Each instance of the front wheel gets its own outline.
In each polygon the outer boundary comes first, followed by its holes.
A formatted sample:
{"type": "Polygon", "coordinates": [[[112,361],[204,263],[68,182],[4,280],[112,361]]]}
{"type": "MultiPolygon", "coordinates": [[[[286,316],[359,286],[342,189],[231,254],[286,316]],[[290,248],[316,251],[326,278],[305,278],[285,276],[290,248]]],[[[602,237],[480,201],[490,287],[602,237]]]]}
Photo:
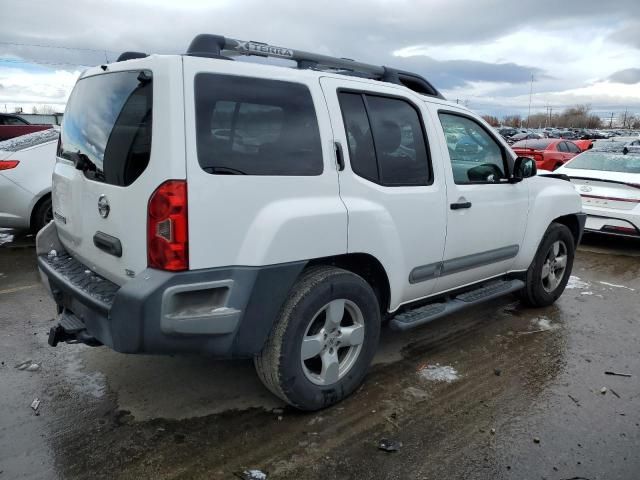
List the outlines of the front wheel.
{"type": "Polygon", "coordinates": [[[535,257],[526,274],[526,286],[521,292],[521,297],[525,303],[537,307],[552,305],[563,292],[571,274],[575,253],[575,242],[570,230],[564,225],[557,223],[552,223],[547,230],[542,240],[535,257]]]}
{"type": "Polygon", "coordinates": [[[303,410],[318,410],[338,402],[353,392],[362,382],[377,348],[379,337],[381,320],[378,300],[370,285],[358,275],[339,268],[323,266],[312,268],[304,272],[294,286],[262,351],[254,360],[257,373],[267,388],[290,405],[303,410]]]}

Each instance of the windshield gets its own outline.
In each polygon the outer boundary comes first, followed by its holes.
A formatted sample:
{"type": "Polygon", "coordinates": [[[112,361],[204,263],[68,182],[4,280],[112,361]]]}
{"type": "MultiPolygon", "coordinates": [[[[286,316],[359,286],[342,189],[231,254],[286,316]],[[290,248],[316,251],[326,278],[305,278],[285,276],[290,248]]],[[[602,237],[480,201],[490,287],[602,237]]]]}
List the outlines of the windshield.
{"type": "Polygon", "coordinates": [[[67,105],[62,126],[60,147],[57,156],[73,161],[80,170],[90,179],[115,185],[127,186],[134,182],[145,169],[149,161],[151,144],[152,110],[152,85],[150,72],[127,71],[96,75],[79,80],[74,89],[67,105]]]}
{"type": "Polygon", "coordinates": [[[599,152],[590,151],[575,157],[572,161],[566,164],[564,168],[604,171],[626,173],[640,174],[640,155],[615,153],[599,152]]]}

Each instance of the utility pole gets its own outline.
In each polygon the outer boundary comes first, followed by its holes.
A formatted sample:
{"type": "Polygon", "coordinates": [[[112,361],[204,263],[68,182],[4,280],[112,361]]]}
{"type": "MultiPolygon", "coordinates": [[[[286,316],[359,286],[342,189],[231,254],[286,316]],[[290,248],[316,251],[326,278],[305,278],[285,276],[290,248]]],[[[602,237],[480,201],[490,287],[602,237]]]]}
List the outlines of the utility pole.
{"type": "Polygon", "coordinates": [[[534,76],[532,73],[531,76],[530,92],[529,101],[528,113],[527,122],[527,129],[529,129],[530,116],[531,112],[532,93],[533,87],[534,76]]]}
{"type": "Polygon", "coordinates": [[[612,129],[612,124],[614,116],[614,112],[612,112],[610,120],[610,124],[609,129],[612,129]]]}
{"type": "Polygon", "coordinates": [[[625,109],[624,117],[623,122],[622,128],[624,129],[626,128],[626,124],[628,109],[625,109]]]}

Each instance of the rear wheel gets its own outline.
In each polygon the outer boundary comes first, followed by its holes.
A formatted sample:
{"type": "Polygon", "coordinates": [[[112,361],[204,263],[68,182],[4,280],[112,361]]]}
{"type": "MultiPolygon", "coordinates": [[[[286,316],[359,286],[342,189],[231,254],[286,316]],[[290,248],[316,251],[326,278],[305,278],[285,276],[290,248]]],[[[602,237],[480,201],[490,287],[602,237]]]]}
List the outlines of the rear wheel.
{"type": "Polygon", "coordinates": [[[570,230],[564,224],[552,223],[545,234],[534,259],[526,274],[526,286],[521,292],[521,298],[529,305],[539,307],[552,305],[563,292],[569,279],[575,255],[575,243],[570,230]]]}
{"type": "Polygon", "coordinates": [[[293,288],[269,337],[263,351],[254,359],[257,373],[267,388],[292,406],[304,410],[317,410],[338,402],[354,391],[362,382],[377,348],[381,320],[377,297],[369,284],[359,276],[342,269],[323,266],[310,269],[304,272],[293,288]]]}
{"type": "Polygon", "coordinates": [[[34,209],[32,216],[31,226],[31,230],[36,233],[45,226],[53,219],[52,199],[49,195],[39,201],[39,202],[34,209]]]}

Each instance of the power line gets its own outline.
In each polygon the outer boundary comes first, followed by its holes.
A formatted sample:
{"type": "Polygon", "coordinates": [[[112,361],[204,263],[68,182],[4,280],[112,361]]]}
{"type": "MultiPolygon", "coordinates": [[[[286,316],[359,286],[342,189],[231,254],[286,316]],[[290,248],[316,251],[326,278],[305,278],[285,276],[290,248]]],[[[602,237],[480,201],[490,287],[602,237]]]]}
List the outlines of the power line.
{"type": "Polygon", "coordinates": [[[89,65],[72,63],[64,62],[48,62],[30,59],[18,59],[0,58],[0,63],[31,64],[37,64],[58,66],[69,65],[67,66],[90,67],[95,65],[89,65]]]}
{"type": "Polygon", "coordinates": [[[0,41],[0,44],[4,45],[21,46],[43,48],[49,48],[69,50],[85,51],[89,51],[103,54],[105,52],[118,54],[122,52],[113,51],[105,49],[98,49],[75,47],[71,47],[55,45],[46,45],[36,44],[22,43],[14,42],[0,41]]]}

